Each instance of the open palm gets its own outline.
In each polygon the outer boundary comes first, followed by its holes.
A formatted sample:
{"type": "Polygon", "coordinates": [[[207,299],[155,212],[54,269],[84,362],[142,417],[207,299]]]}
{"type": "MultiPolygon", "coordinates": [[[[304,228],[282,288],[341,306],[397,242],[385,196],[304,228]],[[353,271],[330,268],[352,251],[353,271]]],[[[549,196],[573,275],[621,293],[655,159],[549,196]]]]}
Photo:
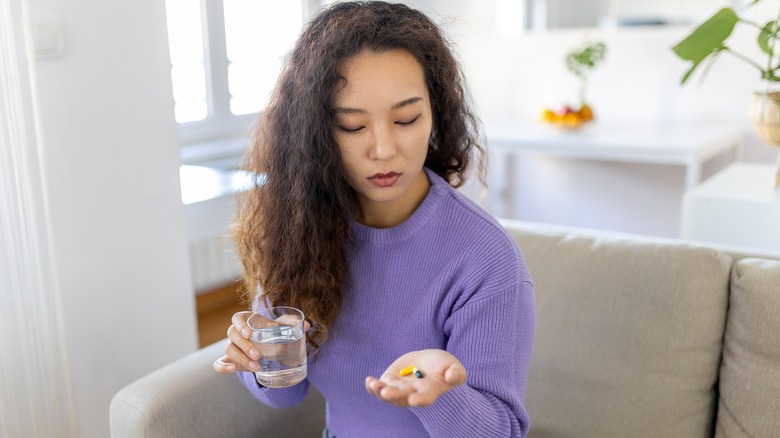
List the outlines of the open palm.
{"type": "Polygon", "coordinates": [[[453,387],[465,382],[467,375],[465,368],[457,358],[448,352],[440,349],[429,349],[410,352],[403,355],[393,362],[378,379],[372,376],[366,377],[365,386],[367,391],[382,400],[402,407],[415,406],[427,406],[431,404],[441,395],[453,387]],[[414,366],[423,372],[423,378],[418,378],[413,374],[406,376],[400,376],[399,371],[409,366],[414,366]]]}

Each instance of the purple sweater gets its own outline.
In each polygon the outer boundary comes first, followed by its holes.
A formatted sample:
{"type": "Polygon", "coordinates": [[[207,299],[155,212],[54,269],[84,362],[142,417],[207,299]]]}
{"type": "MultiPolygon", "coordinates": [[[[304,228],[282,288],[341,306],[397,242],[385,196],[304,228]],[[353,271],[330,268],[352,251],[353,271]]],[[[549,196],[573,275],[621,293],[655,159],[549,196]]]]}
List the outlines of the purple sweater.
{"type": "Polygon", "coordinates": [[[525,437],[529,428],[529,417],[523,404],[534,333],[535,312],[532,282],[517,244],[494,219],[451,187],[439,176],[425,169],[432,186],[424,201],[408,220],[394,228],[376,229],[353,223],[356,244],[348,244],[349,275],[341,310],[316,361],[309,358],[307,379],[291,388],[275,389],[259,387],[252,373],[239,372],[239,378],[256,398],[273,407],[289,407],[302,401],[310,385],[314,385],[327,400],[327,427],[338,438],[365,437],[525,437]],[[379,377],[394,360],[407,352],[430,348],[444,349],[460,359],[468,373],[466,383],[453,388],[427,407],[400,408],[377,399],[364,389],[365,376],[379,377]]]}

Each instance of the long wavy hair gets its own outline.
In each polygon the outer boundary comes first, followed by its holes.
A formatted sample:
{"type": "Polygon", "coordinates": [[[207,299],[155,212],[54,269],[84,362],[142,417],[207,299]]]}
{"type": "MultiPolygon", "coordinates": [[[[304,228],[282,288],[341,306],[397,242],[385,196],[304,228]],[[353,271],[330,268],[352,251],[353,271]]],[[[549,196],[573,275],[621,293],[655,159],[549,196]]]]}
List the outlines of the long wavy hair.
{"type": "Polygon", "coordinates": [[[336,3],[324,9],[306,26],[286,61],[268,104],[258,121],[254,137],[245,157],[244,169],[255,175],[255,187],[239,195],[236,235],[239,253],[244,267],[244,284],[248,301],[253,301],[259,291],[266,305],[285,305],[300,308],[312,324],[308,340],[311,347],[317,350],[326,340],[329,329],[339,313],[348,267],[344,246],[351,237],[351,222],[356,200],[355,192],[347,183],[340,152],[333,134],[335,122],[332,96],[346,83],[339,71],[345,61],[366,49],[377,51],[402,49],[412,54],[423,68],[433,113],[433,126],[425,165],[456,188],[464,183],[474,149],[479,152],[479,176],[484,185],[484,154],[478,120],[470,108],[461,71],[441,30],[425,15],[404,5],[373,1],[336,3]]]}

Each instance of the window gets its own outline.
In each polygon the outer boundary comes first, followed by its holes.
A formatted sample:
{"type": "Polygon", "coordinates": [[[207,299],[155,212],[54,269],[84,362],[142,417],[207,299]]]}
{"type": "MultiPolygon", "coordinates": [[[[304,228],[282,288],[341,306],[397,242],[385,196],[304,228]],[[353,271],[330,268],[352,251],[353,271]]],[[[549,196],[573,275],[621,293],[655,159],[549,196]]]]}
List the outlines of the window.
{"type": "Polygon", "coordinates": [[[284,55],[289,51],[299,32],[303,15],[301,3],[294,1],[223,0],[224,8],[225,34],[228,64],[228,79],[230,99],[229,106],[231,114],[238,115],[257,113],[263,107],[280,71],[284,55]]]}
{"type": "Polygon", "coordinates": [[[183,144],[203,143],[246,136],[276,81],[284,57],[291,48],[300,31],[305,18],[324,3],[316,0],[166,0],[171,66],[176,119],[180,127],[180,136],[183,144]]]}
{"type": "Polygon", "coordinates": [[[169,46],[176,120],[180,123],[199,121],[206,119],[208,114],[206,98],[206,83],[204,59],[204,50],[201,26],[201,11],[198,3],[194,1],[180,0],[166,0],[166,8],[168,24],[169,46]]]}

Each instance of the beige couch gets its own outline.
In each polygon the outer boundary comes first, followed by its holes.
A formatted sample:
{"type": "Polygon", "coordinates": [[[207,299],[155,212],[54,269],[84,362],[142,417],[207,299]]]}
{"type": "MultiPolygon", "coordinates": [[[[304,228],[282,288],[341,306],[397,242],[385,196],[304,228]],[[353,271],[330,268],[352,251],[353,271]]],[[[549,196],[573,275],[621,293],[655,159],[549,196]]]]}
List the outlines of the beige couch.
{"type": "MultiPolygon", "coordinates": [[[[528,381],[526,403],[532,422],[530,437],[780,437],[780,256],[708,246],[686,242],[554,227],[508,221],[503,223],[519,243],[537,288],[537,334],[528,381]]],[[[324,402],[314,390],[303,404],[283,411],[268,408],[251,398],[234,376],[221,376],[211,370],[211,362],[222,353],[222,342],[194,353],[127,386],[114,396],[110,411],[112,437],[242,436],[317,437],[323,428],[324,402]]]]}

